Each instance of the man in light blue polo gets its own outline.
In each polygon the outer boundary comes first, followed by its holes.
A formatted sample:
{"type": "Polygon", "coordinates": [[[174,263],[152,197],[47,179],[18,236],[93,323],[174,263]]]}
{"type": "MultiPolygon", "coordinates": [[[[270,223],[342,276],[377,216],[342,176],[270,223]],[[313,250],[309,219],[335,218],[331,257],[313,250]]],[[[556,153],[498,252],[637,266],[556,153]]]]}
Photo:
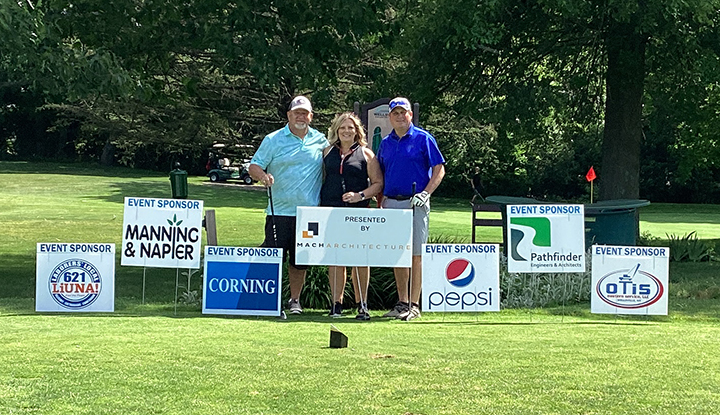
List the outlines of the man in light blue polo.
{"type": "Polygon", "coordinates": [[[251,160],[249,170],[251,177],[267,187],[272,187],[273,210],[269,203],[266,210],[265,237],[262,247],[282,247],[285,255],[289,255],[288,273],[290,290],[289,311],[294,314],[303,313],[299,300],[305,278],[307,266],[295,265],[296,207],[301,206],[318,206],[322,181],[322,152],[329,144],[324,134],[310,127],[313,116],[311,102],[305,96],[297,96],[291,102],[287,114],[288,122],[284,128],[273,132],[266,136],[251,160]]]}
{"type": "Polygon", "coordinates": [[[427,242],[428,234],[430,203],[430,196],[439,185],[445,174],[444,165],[445,161],[439,150],[435,138],[428,132],[412,124],[413,115],[409,101],[405,98],[397,97],[389,102],[389,117],[393,130],[380,144],[377,157],[384,175],[383,208],[413,209],[413,241],[412,274],[408,268],[395,268],[394,272],[398,294],[398,304],[384,316],[408,321],[420,316],[419,304],[422,284],[421,254],[422,244],[427,242]]]}

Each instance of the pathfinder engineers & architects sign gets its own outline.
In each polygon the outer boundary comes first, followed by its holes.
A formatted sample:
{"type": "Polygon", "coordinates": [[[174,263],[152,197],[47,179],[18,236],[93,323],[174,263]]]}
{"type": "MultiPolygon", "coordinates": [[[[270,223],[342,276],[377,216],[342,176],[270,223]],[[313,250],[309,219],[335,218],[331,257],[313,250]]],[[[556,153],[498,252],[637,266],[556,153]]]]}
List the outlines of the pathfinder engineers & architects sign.
{"type": "Polygon", "coordinates": [[[97,243],[38,243],[36,254],[36,311],[49,312],[114,312],[115,244],[97,243]]]}
{"type": "Polygon", "coordinates": [[[296,222],[296,263],[303,265],[370,266],[397,267],[410,267],[412,256],[412,209],[333,208],[329,207],[298,207],[296,222]]]}
{"type": "Polygon", "coordinates": [[[203,207],[203,201],[193,200],[163,199],[125,197],[124,210],[121,265],[168,268],[200,268],[203,207]]]}
{"type": "Polygon", "coordinates": [[[282,279],[282,266],[283,250],[279,248],[255,248],[206,246],[204,258],[204,281],[202,314],[213,314],[279,316],[281,311],[282,279]]]}
{"type": "Polygon", "coordinates": [[[506,238],[508,242],[508,271],[512,273],[572,273],[585,271],[584,218],[584,205],[538,204],[534,205],[507,205],[507,233],[506,238]]]}
{"type": "Polygon", "coordinates": [[[591,312],[602,314],[623,314],[668,315],[668,299],[669,247],[608,246],[593,245],[592,250],[592,273],[591,312]]]}

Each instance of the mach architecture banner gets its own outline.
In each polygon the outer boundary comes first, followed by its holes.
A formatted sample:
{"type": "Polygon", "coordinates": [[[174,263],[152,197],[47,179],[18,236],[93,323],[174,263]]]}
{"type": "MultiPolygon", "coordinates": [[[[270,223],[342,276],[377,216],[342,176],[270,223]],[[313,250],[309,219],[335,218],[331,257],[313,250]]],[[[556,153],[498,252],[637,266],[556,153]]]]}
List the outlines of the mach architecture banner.
{"type": "Polygon", "coordinates": [[[124,201],[124,210],[121,265],[168,268],[185,268],[196,269],[200,267],[203,210],[203,201],[193,200],[163,199],[126,197],[124,201]]]}
{"type": "Polygon", "coordinates": [[[296,222],[296,263],[303,265],[372,266],[397,267],[410,267],[412,256],[412,209],[333,208],[329,207],[298,207],[296,222]]]}
{"type": "Polygon", "coordinates": [[[282,266],[283,250],[278,248],[255,248],[206,246],[204,258],[204,282],[202,314],[213,314],[279,316],[281,311],[282,279],[282,266]]]}
{"type": "Polygon", "coordinates": [[[38,243],[36,254],[36,311],[67,312],[114,312],[115,244],[75,243],[38,243]]]}
{"type": "Polygon", "coordinates": [[[591,312],[601,314],[630,314],[653,315],[668,315],[668,309],[669,247],[606,246],[594,245],[592,249],[592,277],[591,312]]]}
{"type": "Polygon", "coordinates": [[[507,230],[506,241],[508,241],[508,271],[512,273],[569,273],[585,271],[584,212],[584,205],[536,204],[538,205],[507,205],[507,230]]]}
{"type": "Polygon", "coordinates": [[[500,311],[499,266],[499,244],[424,244],[422,255],[422,312],[473,312],[500,311]]]}

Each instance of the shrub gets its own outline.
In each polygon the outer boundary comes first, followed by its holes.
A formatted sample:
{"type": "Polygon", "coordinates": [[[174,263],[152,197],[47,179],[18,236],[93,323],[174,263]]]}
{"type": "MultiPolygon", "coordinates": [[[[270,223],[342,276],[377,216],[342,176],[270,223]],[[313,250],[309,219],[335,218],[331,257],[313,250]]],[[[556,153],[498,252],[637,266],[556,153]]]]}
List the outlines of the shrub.
{"type": "Polygon", "coordinates": [[[713,248],[710,244],[698,239],[695,230],[681,237],[671,234],[670,235],[666,234],[668,238],[668,243],[670,250],[670,260],[676,262],[681,262],[686,261],[695,262],[710,261],[713,252],[713,248]]]}

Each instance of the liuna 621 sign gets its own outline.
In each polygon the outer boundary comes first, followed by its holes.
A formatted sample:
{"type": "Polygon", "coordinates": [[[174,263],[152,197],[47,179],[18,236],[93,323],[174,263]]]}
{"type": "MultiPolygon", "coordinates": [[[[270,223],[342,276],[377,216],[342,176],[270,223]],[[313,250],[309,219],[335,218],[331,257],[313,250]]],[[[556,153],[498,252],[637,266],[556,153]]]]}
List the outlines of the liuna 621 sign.
{"type": "Polygon", "coordinates": [[[282,280],[281,276],[282,268],[283,250],[279,248],[260,248],[205,246],[204,267],[203,314],[253,315],[268,316],[280,316],[281,310],[282,280]]]}
{"type": "Polygon", "coordinates": [[[203,201],[125,197],[125,203],[121,254],[122,252],[121,266],[135,266],[169,268],[189,268],[196,269],[200,267],[203,208],[203,201]]]}
{"type": "Polygon", "coordinates": [[[114,312],[114,304],[115,244],[99,243],[37,243],[36,283],[36,311],[69,312],[114,312]]]}

